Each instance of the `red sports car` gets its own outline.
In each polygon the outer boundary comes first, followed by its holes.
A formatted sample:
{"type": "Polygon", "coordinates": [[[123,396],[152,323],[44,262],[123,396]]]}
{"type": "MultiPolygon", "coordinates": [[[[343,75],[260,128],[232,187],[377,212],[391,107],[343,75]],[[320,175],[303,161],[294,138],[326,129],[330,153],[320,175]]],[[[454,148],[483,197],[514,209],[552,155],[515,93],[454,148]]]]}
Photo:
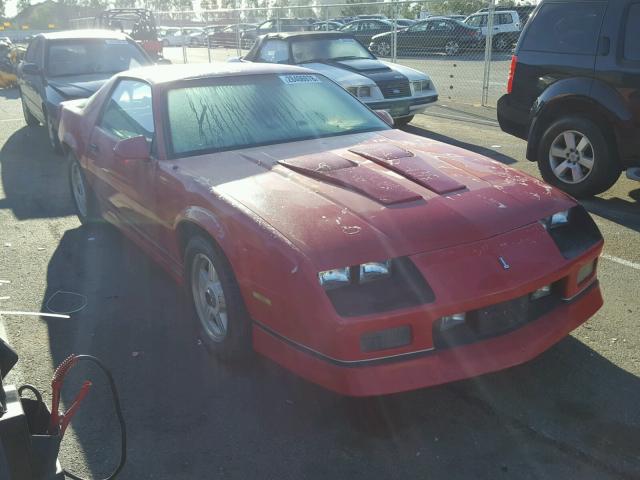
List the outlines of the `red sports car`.
{"type": "Polygon", "coordinates": [[[79,218],[86,223],[102,217],[114,224],[187,287],[202,340],[215,355],[231,360],[255,350],[311,381],[343,394],[357,396],[386,394],[444,383],[506,368],[533,359],[593,315],[603,303],[595,271],[604,240],[589,214],[569,196],[531,177],[466,150],[390,128],[383,113],[376,114],[336,84],[317,73],[293,66],[237,64],[150,67],[118,74],[89,99],[65,102],[58,136],[69,155],[71,186],[79,218]]]}

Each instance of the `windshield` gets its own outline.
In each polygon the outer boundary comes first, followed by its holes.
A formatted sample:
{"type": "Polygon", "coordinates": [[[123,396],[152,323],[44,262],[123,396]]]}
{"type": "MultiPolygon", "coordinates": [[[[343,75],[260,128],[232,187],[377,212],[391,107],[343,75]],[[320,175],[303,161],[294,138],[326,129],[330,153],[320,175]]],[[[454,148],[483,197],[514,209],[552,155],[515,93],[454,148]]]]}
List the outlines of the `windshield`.
{"type": "Polygon", "coordinates": [[[291,47],[294,62],[295,64],[317,61],[354,59],[373,59],[374,57],[356,40],[352,38],[331,38],[329,39],[321,38],[315,39],[305,39],[293,42],[291,47]]]}
{"type": "Polygon", "coordinates": [[[202,152],[226,150],[307,139],[385,129],[387,125],[368,109],[340,87],[320,75],[304,74],[300,75],[255,75],[251,76],[216,78],[168,91],[168,115],[173,151],[176,156],[187,156],[202,152]]]}
{"type": "Polygon", "coordinates": [[[53,41],[48,48],[46,68],[48,76],[53,77],[90,74],[109,73],[115,73],[149,64],[147,57],[132,43],[126,40],[112,39],[80,39],[53,41]]]}

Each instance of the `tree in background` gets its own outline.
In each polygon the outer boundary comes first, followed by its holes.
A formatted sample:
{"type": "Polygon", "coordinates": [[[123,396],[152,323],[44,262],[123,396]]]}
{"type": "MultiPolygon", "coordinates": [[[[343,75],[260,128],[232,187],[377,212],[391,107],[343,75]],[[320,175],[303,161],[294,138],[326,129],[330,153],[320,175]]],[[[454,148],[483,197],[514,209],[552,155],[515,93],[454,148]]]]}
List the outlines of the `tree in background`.
{"type": "Polygon", "coordinates": [[[341,13],[344,16],[355,16],[368,13],[370,6],[368,5],[359,5],[363,0],[346,0],[345,3],[349,5],[342,8],[341,13]]]}
{"type": "Polygon", "coordinates": [[[432,13],[445,14],[469,14],[477,12],[478,10],[487,6],[486,0],[446,0],[441,3],[435,4],[433,8],[434,12],[432,13]]]}
{"type": "Polygon", "coordinates": [[[137,0],[115,0],[114,5],[115,8],[135,8],[137,4],[137,0]]]}
{"type": "Polygon", "coordinates": [[[4,0],[0,0],[0,19],[6,18],[5,17],[5,4],[4,0]]]}
{"type": "Polygon", "coordinates": [[[200,7],[202,11],[203,9],[202,17],[207,23],[215,18],[215,14],[209,11],[219,9],[217,0],[200,0],[200,7]]]}
{"type": "Polygon", "coordinates": [[[18,0],[17,7],[17,11],[20,12],[24,11],[26,9],[30,6],[30,0],[18,0]]]}

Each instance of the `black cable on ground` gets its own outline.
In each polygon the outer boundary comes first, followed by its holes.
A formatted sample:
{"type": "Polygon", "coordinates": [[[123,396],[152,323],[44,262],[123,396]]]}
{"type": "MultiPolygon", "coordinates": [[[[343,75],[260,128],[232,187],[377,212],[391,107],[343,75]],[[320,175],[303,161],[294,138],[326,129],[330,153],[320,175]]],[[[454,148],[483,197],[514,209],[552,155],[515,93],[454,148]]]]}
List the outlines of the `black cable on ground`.
{"type": "MultiPolygon", "coordinates": [[[[75,358],[79,361],[87,360],[95,364],[103,371],[107,378],[111,389],[114,408],[120,425],[121,435],[121,456],[120,461],[113,473],[103,479],[104,480],[110,480],[115,479],[125,465],[126,459],[126,427],[124,418],[122,412],[118,394],[115,382],[111,373],[101,361],[95,357],[90,355],[79,355],[75,358]]],[[[87,480],[70,472],[65,469],[64,472],[65,476],[74,480],[87,480]]]]}

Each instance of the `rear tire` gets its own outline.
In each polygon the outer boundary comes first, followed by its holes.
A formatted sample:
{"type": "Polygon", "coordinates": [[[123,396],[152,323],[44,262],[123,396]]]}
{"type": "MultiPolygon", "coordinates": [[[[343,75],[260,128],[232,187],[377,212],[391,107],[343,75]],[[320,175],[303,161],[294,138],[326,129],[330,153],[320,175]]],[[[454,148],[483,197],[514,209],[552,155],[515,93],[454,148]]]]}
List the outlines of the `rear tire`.
{"type": "Polygon", "coordinates": [[[451,56],[456,55],[460,52],[460,44],[456,41],[450,41],[446,43],[445,48],[445,53],[447,56],[451,56]]]}
{"type": "Polygon", "coordinates": [[[387,57],[387,58],[391,56],[391,49],[392,51],[391,44],[387,41],[382,41],[374,45],[374,52],[377,56],[382,57],[387,57]]]}
{"type": "Polygon", "coordinates": [[[27,106],[23,97],[22,92],[20,92],[21,96],[21,102],[23,114],[25,122],[29,127],[38,126],[39,122],[36,117],[32,114],[27,106]]]}
{"type": "Polygon", "coordinates": [[[617,160],[614,143],[609,140],[599,125],[587,118],[578,116],[568,116],[559,119],[550,125],[543,135],[538,150],[538,167],[544,180],[577,198],[583,198],[599,194],[609,189],[618,179],[622,170],[617,160]]]}
{"type": "Polygon", "coordinates": [[[70,151],[67,157],[69,164],[69,174],[70,188],[77,216],[83,225],[88,225],[98,223],[100,216],[97,201],[92,188],[88,183],[80,165],[74,153],[70,151]]]}
{"type": "Polygon", "coordinates": [[[190,238],[185,251],[185,271],[192,318],[199,337],[210,353],[222,361],[236,361],[248,358],[252,352],[251,322],[231,266],[221,250],[208,238],[197,234],[190,238]]]}

